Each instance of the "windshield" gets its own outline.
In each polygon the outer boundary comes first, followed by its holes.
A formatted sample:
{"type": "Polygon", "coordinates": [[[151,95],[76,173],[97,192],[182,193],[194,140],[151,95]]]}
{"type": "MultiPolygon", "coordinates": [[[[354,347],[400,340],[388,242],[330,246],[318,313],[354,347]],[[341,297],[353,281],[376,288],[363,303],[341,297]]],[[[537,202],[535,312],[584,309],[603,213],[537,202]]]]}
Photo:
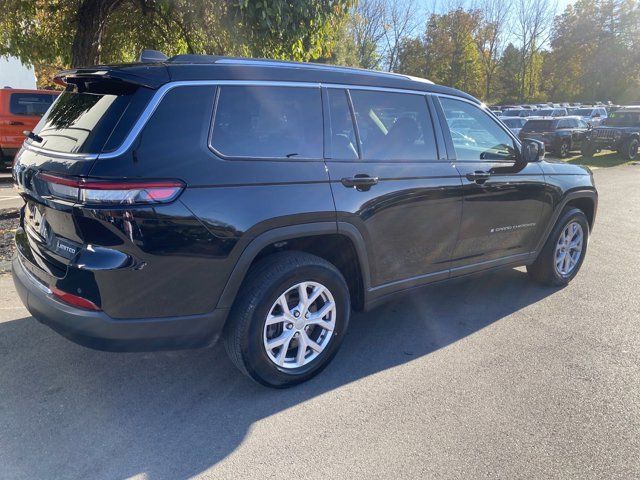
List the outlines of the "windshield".
{"type": "Polygon", "coordinates": [[[582,109],[578,109],[575,113],[575,115],[584,116],[589,116],[592,114],[593,110],[594,109],[586,108],[580,108],[582,109]]]}
{"type": "Polygon", "coordinates": [[[542,109],[537,112],[538,117],[539,116],[550,116],[553,114],[554,110],[552,109],[542,109]]]}
{"type": "Polygon", "coordinates": [[[618,111],[612,113],[608,118],[603,121],[603,124],[607,125],[620,126],[633,126],[640,125],[640,112],[637,111],[633,112],[618,111]]]}

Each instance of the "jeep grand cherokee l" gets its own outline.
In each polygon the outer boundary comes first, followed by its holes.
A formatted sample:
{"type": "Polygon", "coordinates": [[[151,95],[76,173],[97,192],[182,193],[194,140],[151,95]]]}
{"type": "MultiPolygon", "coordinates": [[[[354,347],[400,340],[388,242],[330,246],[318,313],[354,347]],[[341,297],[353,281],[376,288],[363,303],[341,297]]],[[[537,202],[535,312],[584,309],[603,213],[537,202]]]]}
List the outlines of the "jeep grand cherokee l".
{"type": "Polygon", "coordinates": [[[83,68],[61,73],[56,79],[67,87],[26,141],[14,166],[14,179],[25,201],[12,271],[18,292],[33,316],[77,343],[104,350],[145,350],[204,346],[221,337],[231,358],[241,371],[265,385],[280,387],[302,382],[321,371],[336,353],[347,329],[351,310],[367,310],[399,294],[430,283],[492,269],[526,265],[532,279],[551,285],[564,285],[576,275],[584,259],[598,199],[588,168],[545,161],[542,144],[534,140],[521,142],[475,98],[456,90],[399,75],[319,65],[186,55],[155,63],[83,68]]]}

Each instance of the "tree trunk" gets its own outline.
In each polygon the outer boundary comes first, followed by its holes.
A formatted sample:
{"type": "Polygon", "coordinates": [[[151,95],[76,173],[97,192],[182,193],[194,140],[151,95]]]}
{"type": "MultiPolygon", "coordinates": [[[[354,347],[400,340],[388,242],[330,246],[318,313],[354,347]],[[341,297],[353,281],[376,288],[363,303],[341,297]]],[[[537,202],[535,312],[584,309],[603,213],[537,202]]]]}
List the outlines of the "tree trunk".
{"type": "Polygon", "coordinates": [[[106,25],[109,16],[122,2],[122,0],[83,0],[78,10],[76,20],[76,30],[72,46],[72,50],[71,67],[89,66],[99,64],[102,45],[102,40],[106,25]]]}

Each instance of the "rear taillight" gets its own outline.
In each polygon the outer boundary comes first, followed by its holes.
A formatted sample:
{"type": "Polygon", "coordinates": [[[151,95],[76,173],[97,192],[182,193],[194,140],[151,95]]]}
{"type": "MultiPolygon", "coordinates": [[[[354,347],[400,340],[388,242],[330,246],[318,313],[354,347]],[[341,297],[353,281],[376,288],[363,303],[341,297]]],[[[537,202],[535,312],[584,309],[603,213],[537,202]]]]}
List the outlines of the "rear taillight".
{"type": "Polygon", "coordinates": [[[57,288],[52,286],[50,289],[53,295],[60,300],[70,305],[80,308],[97,311],[102,309],[89,300],[85,298],[63,291],[57,288]]]}
{"type": "Polygon", "coordinates": [[[67,177],[45,173],[41,173],[37,176],[44,184],[46,189],[51,196],[65,200],[91,205],[137,205],[167,203],[176,199],[185,187],[184,183],[177,180],[122,181],[117,181],[72,177],[67,177]]]}

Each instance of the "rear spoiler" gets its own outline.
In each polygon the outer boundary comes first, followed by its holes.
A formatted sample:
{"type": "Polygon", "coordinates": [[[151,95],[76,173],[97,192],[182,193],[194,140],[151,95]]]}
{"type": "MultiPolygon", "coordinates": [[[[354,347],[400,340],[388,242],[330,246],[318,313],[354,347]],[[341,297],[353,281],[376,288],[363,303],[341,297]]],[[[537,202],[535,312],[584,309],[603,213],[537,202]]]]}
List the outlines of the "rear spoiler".
{"type": "Polygon", "coordinates": [[[147,64],[133,63],[135,64],[111,65],[101,65],[93,67],[84,67],[76,69],[67,70],[59,72],[54,78],[54,82],[59,85],[64,86],[71,84],[80,84],[84,82],[95,82],[101,80],[126,83],[139,86],[155,89],[170,81],[168,70],[164,64],[160,63],[145,63],[147,64]]]}

